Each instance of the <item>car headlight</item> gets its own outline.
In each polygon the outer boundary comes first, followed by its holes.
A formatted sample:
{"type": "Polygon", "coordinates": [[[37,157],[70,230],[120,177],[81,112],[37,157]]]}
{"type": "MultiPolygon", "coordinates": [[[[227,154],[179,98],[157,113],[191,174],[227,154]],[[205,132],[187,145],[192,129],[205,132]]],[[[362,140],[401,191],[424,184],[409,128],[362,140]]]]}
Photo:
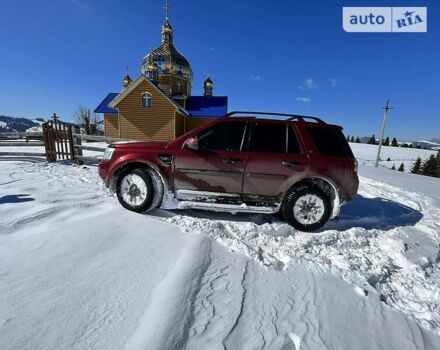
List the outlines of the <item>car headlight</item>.
{"type": "Polygon", "coordinates": [[[102,158],[104,160],[109,160],[111,159],[113,154],[115,150],[115,148],[111,147],[110,149],[110,147],[106,149],[102,158]]]}

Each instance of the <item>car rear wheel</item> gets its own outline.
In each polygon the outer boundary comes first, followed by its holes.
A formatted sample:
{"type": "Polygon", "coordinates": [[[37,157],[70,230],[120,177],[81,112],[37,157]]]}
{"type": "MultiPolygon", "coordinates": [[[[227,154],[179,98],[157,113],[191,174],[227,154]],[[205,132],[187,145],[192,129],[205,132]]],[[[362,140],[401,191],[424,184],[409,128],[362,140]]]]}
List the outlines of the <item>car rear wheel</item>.
{"type": "Polygon", "coordinates": [[[151,177],[144,169],[136,168],[124,172],[119,176],[117,184],[117,196],[120,203],[126,209],[136,212],[142,212],[147,211],[151,207],[154,197],[154,189],[151,177]]]}
{"type": "Polygon", "coordinates": [[[325,224],[329,220],[331,213],[331,205],[330,200],[327,194],[318,188],[313,186],[302,186],[292,190],[286,197],[282,209],[282,213],[284,218],[290,225],[299,230],[308,232],[317,230],[325,224]]]}

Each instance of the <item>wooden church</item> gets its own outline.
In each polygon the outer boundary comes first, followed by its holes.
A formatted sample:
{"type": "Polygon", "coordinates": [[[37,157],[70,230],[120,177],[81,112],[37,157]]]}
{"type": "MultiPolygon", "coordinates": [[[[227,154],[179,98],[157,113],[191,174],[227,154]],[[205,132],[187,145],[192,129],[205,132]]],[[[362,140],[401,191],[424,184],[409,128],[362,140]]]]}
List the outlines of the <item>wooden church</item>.
{"type": "Polygon", "coordinates": [[[193,72],[188,61],[175,47],[173,40],[174,32],[168,17],[168,5],[165,5],[166,19],[161,32],[162,38],[161,45],[147,54],[143,59],[141,65],[141,75],[133,81],[127,73],[122,82],[123,88],[119,93],[109,93],[93,112],[104,114],[105,136],[126,139],[150,141],[168,141],[215,118],[224,116],[227,112],[228,100],[226,96],[213,96],[213,81],[208,77],[204,82],[204,96],[192,96],[191,92],[193,72]]]}

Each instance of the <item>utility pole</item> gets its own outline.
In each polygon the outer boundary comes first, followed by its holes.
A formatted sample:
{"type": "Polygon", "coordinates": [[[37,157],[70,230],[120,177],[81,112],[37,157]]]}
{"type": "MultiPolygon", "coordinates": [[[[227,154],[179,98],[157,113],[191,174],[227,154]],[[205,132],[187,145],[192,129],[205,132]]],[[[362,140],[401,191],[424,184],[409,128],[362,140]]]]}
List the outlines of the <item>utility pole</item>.
{"type": "Polygon", "coordinates": [[[378,167],[379,162],[380,158],[380,154],[383,141],[386,124],[388,113],[389,110],[393,109],[393,107],[390,107],[389,104],[389,99],[388,99],[385,107],[382,108],[384,111],[383,123],[382,124],[381,137],[380,137],[378,150],[375,165],[375,167],[378,167]]]}

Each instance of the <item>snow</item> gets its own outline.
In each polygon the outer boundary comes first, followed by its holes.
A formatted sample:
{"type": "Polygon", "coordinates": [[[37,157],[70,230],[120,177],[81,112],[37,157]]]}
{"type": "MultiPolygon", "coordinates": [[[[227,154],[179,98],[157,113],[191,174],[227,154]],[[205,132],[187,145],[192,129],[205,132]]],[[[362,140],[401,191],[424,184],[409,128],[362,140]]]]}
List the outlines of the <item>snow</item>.
{"type": "MultiPolygon", "coordinates": [[[[0,305],[0,349],[6,349],[302,349],[440,349],[440,179],[371,167],[375,146],[365,145],[353,149],[360,158],[360,195],[342,208],[340,216],[315,233],[299,232],[270,215],[232,214],[190,210],[157,210],[144,215],[126,211],[101,183],[95,165],[78,166],[65,161],[49,164],[40,158],[0,158],[0,305]]],[[[389,156],[410,161],[423,150],[397,148],[389,151],[389,156]]]]}
{"type": "Polygon", "coordinates": [[[28,132],[42,132],[43,130],[42,126],[35,126],[30,128],[29,128],[25,131],[28,132]]]}
{"type": "MultiPolygon", "coordinates": [[[[32,145],[33,141],[29,141],[29,145],[25,146],[15,147],[4,146],[0,147],[0,152],[15,152],[36,153],[45,153],[45,146],[36,146],[32,145]]],[[[89,145],[95,147],[102,147],[102,152],[83,150],[83,156],[95,157],[100,158],[103,154],[108,145],[107,143],[103,142],[90,142],[89,144],[83,140],[83,145],[89,145]]],[[[13,140],[13,142],[21,142],[19,141],[26,142],[23,138],[22,140],[13,140]]]]}
{"type": "MultiPolygon", "coordinates": [[[[417,157],[421,157],[422,161],[427,158],[432,154],[436,155],[438,151],[421,149],[385,146],[381,146],[381,157],[380,166],[390,168],[394,165],[396,170],[402,162],[406,172],[410,171],[412,165],[417,157]],[[390,157],[390,161],[386,160],[390,157]]],[[[359,162],[364,162],[362,163],[372,165],[375,163],[378,147],[378,145],[374,145],[354,143],[350,143],[350,146],[355,156],[359,162]]]]}
{"type": "Polygon", "coordinates": [[[422,141],[418,141],[418,143],[424,143],[429,144],[435,146],[440,146],[440,144],[436,142],[425,140],[420,140],[422,141]]]}

